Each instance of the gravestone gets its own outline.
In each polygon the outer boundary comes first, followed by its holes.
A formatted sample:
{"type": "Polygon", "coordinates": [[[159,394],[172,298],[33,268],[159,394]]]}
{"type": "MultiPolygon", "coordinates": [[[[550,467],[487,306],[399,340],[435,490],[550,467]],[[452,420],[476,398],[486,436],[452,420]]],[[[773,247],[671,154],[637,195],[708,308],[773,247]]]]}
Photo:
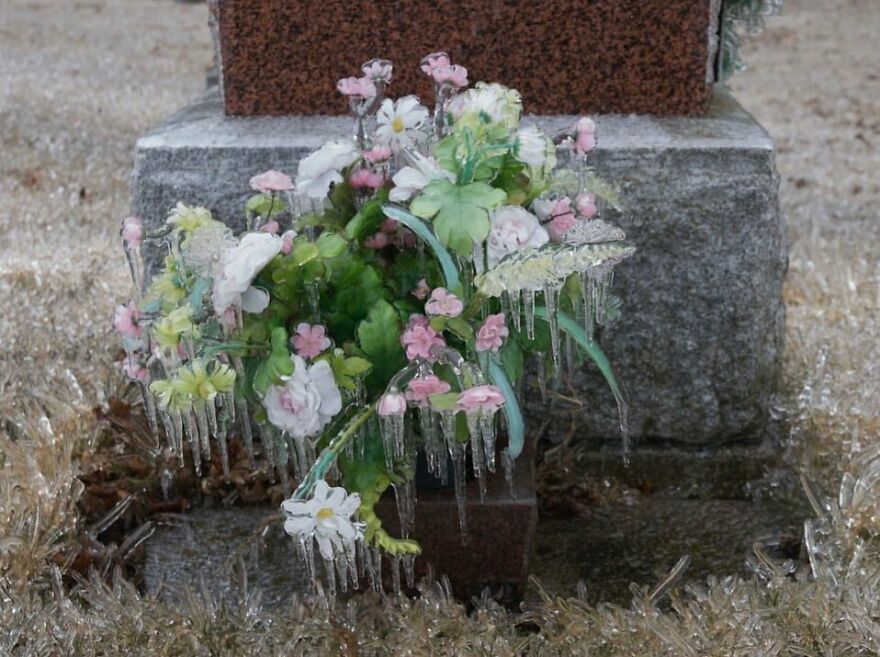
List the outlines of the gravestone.
{"type": "MultiPolygon", "coordinates": [[[[520,91],[528,110],[542,114],[604,113],[703,114],[709,109],[713,86],[721,0],[504,0],[364,0],[355,5],[338,0],[310,1],[211,0],[211,16],[225,112],[232,115],[340,114],[347,112],[335,91],[336,80],[378,54],[396,63],[416,63],[427,53],[443,50],[468,69],[471,80],[498,80],[520,91]]],[[[426,99],[432,92],[431,83],[413,66],[395,69],[394,95],[414,93],[426,99]]]]}

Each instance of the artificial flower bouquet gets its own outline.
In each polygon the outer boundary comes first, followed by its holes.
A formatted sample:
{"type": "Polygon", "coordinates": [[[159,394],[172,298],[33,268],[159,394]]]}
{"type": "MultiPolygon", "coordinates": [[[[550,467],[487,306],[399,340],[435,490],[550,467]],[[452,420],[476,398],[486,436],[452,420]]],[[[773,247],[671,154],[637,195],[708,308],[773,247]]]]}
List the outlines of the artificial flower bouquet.
{"type": "Polygon", "coordinates": [[[440,52],[426,57],[420,67],[436,83],[433,112],[413,96],[385,99],[393,68],[385,59],[366,62],[360,76],[339,80],[338,89],[348,100],[355,119],[355,138],[331,141],[299,162],[296,178],[271,170],[250,179],[255,193],[246,203],[246,231],[236,234],[204,208],[177,204],[161,229],[148,233],[136,217],[124,221],[122,234],[138,297],[117,310],[114,321],[126,347],[125,372],[140,385],[153,430],[163,427],[170,449],[182,460],[187,445],[195,468],[216,449],[228,474],[227,434],[235,426],[251,459],[258,455],[252,431],[257,428],[260,454],[276,471],[291,498],[283,503],[285,526],[315,577],[315,559],[319,555],[331,589],[356,585],[359,570],[380,583],[381,553],[390,554],[398,577],[401,561],[410,577],[419,545],[409,537],[413,529],[416,458],[426,459],[428,471],[445,482],[451,472],[465,533],[464,503],[467,457],[480,484],[500,465],[509,477],[525,440],[519,398],[527,356],[558,370],[564,360],[573,365],[591,358],[606,376],[625,416],[625,398],[594,337],[594,328],[618,312],[610,289],[613,266],[635,251],[622,232],[599,218],[601,206],[614,198],[586,165],[595,143],[595,123],[584,117],[560,134],[548,136],[536,125],[520,125],[521,101],[517,91],[485,82],[468,89],[467,71],[440,52]],[[388,487],[396,492],[403,537],[389,536],[373,509],[388,487]],[[145,273],[141,251],[144,243],[167,252],[161,271],[145,273]],[[496,426],[504,426],[504,450],[496,450],[496,426]]]}

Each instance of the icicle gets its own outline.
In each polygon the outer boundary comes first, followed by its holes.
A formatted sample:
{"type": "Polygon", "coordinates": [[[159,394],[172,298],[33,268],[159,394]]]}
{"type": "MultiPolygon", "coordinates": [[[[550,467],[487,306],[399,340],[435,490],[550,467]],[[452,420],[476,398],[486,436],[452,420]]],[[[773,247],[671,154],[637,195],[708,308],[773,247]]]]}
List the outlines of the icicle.
{"type": "Polygon", "coordinates": [[[613,268],[601,267],[596,270],[593,277],[593,296],[595,311],[596,323],[603,326],[607,321],[607,314],[608,306],[613,279],[613,268]]]}
{"type": "Polygon", "coordinates": [[[582,317],[585,333],[588,341],[592,342],[595,331],[595,322],[594,324],[595,313],[593,299],[593,285],[591,272],[588,270],[581,274],[581,279],[583,291],[583,313],[582,317]]]}
{"type": "Polygon", "coordinates": [[[318,283],[315,281],[309,281],[304,284],[309,304],[313,322],[320,322],[320,297],[318,283]]]}
{"type": "Polygon", "coordinates": [[[515,460],[511,458],[506,450],[502,452],[501,458],[505,479],[508,484],[511,497],[515,497],[514,482],[515,464],[515,460]]]}
{"type": "Polygon", "coordinates": [[[519,290],[511,290],[509,293],[510,310],[514,326],[517,332],[521,332],[521,298],[519,290]]]}
{"type": "Polygon", "coordinates": [[[138,381],[142,397],[144,408],[151,434],[154,440],[154,444],[157,448],[159,443],[158,420],[155,399],[146,382],[138,381]]]}
{"type": "Polygon", "coordinates": [[[218,450],[220,455],[221,467],[223,473],[224,479],[228,484],[229,480],[230,470],[228,447],[225,432],[218,432],[215,437],[218,445],[218,450]]]}
{"type": "Polygon", "coordinates": [[[479,483],[481,502],[484,501],[486,489],[486,471],[485,454],[480,425],[480,413],[468,413],[466,416],[470,439],[473,472],[479,483]]]}
{"type": "Polygon", "coordinates": [[[414,529],[416,494],[415,482],[412,477],[399,484],[392,484],[394,490],[396,503],[400,525],[401,535],[405,538],[409,538],[414,529]]]}
{"type": "Polygon", "coordinates": [[[496,471],[496,442],[495,419],[493,414],[484,414],[480,416],[479,426],[484,449],[486,466],[489,471],[493,473],[496,471]]]}
{"type": "Polygon", "coordinates": [[[381,433],[384,447],[386,465],[389,471],[393,470],[394,459],[398,460],[402,459],[405,451],[405,419],[403,415],[380,416],[381,433]]]}
{"type": "Polygon", "coordinates": [[[415,585],[414,567],[416,555],[412,554],[404,554],[402,558],[406,582],[408,588],[413,589],[415,585]]]}
{"type": "Polygon", "coordinates": [[[344,549],[344,555],[347,565],[347,569],[351,582],[352,589],[355,590],[359,588],[359,566],[357,556],[357,551],[356,542],[345,542],[344,549]]]}
{"type": "Polygon", "coordinates": [[[348,592],[348,562],[344,551],[340,551],[335,554],[335,561],[338,589],[343,593],[348,592]]]}
{"type": "Polygon", "coordinates": [[[467,544],[466,499],[466,458],[465,445],[457,440],[456,433],[456,413],[451,411],[445,411],[441,414],[441,425],[453,466],[455,494],[459,513],[459,521],[463,544],[467,544]]]}
{"type": "Polygon", "coordinates": [[[337,582],[335,566],[335,559],[330,559],[322,557],[326,579],[327,594],[331,601],[330,605],[332,609],[332,601],[335,600],[335,596],[337,591],[337,582]]]}
{"type": "Polygon", "coordinates": [[[174,435],[174,427],[169,412],[163,411],[160,412],[160,418],[163,425],[166,437],[166,443],[171,452],[176,455],[177,452],[174,435]]]}
{"type": "Polygon", "coordinates": [[[171,411],[172,427],[172,437],[174,445],[174,449],[179,461],[180,467],[184,466],[183,442],[184,438],[183,419],[180,411],[175,410],[171,411]]]}
{"type": "MultiPolygon", "coordinates": [[[[235,414],[240,420],[240,424],[243,442],[251,464],[254,464],[254,454],[253,437],[250,422],[250,418],[246,400],[243,395],[234,396],[235,406],[235,414]]],[[[243,383],[246,379],[246,375],[243,363],[239,356],[232,356],[233,365],[236,375],[237,382],[243,383]]]]}
{"type": "Polygon", "coordinates": [[[630,437],[629,414],[629,405],[627,400],[619,396],[617,399],[619,422],[621,432],[622,448],[624,464],[627,468],[630,464],[630,437]]]}
{"type": "Polygon", "coordinates": [[[437,429],[436,421],[433,413],[428,406],[418,408],[418,413],[421,433],[424,443],[424,449],[428,465],[428,472],[441,478],[444,486],[447,480],[446,449],[444,441],[437,429]]]}
{"type": "Polygon", "coordinates": [[[380,589],[380,583],[376,581],[381,577],[381,574],[377,575],[372,555],[372,549],[362,543],[358,543],[358,547],[361,563],[370,581],[370,586],[372,590],[377,591],[380,589]]]}
{"type": "Polygon", "coordinates": [[[160,477],[160,483],[163,499],[167,501],[170,499],[175,477],[175,473],[171,468],[163,467],[160,477]]]}
{"type": "Polygon", "coordinates": [[[222,399],[223,407],[228,414],[230,423],[235,422],[236,418],[235,397],[233,390],[228,390],[224,395],[222,399]]]}
{"type": "Polygon", "coordinates": [[[260,423],[258,426],[260,433],[260,439],[266,459],[270,467],[269,472],[270,482],[274,484],[275,478],[274,471],[277,461],[275,453],[275,439],[274,428],[268,423],[260,423]]]}
{"type": "Polygon", "coordinates": [[[292,438],[296,456],[295,466],[296,466],[295,472],[297,477],[300,481],[305,478],[314,463],[314,458],[311,457],[311,453],[310,446],[305,438],[296,438],[292,438]]]}
{"type": "Polygon", "coordinates": [[[301,559],[305,565],[308,579],[311,587],[313,587],[316,580],[316,570],[314,550],[314,542],[312,536],[301,537],[299,541],[300,553],[301,559]]]}
{"type": "Polygon", "coordinates": [[[559,292],[559,288],[554,285],[545,285],[544,290],[544,299],[546,307],[551,340],[552,359],[554,368],[554,375],[560,370],[560,338],[557,314],[558,308],[559,292]]]}
{"type": "Polygon", "coordinates": [[[193,459],[193,464],[198,477],[201,473],[201,462],[202,456],[200,452],[199,434],[194,414],[192,410],[188,410],[183,414],[184,428],[184,432],[189,443],[193,459]]]}
{"type": "Polygon", "coordinates": [[[195,418],[200,440],[201,449],[204,459],[210,461],[211,456],[210,435],[208,424],[205,401],[198,399],[193,402],[193,414],[195,418]]]}
{"type": "Polygon", "coordinates": [[[370,556],[371,554],[373,570],[375,574],[375,584],[374,589],[378,592],[383,592],[382,565],[382,550],[377,546],[371,546],[369,549],[370,556]]]}
{"type": "Polygon", "coordinates": [[[277,442],[276,463],[276,469],[286,498],[292,494],[292,488],[289,476],[288,467],[288,444],[283,438],[277,442]]]}
{"type": "Polygon", "coordinates": [[[529,340],[534,340],[535,336],[535,290],[524,290],[522,291],[526,328],[526,335],[529,340]]]}
{"type": "Polygon", "coordinates": [[[392,589],[395,596],[400,597],[401,595],[401,575],[400,571],[401,559],[399,555],[393,555],[390,560],[390,566],[392,581],[392,589]]]}

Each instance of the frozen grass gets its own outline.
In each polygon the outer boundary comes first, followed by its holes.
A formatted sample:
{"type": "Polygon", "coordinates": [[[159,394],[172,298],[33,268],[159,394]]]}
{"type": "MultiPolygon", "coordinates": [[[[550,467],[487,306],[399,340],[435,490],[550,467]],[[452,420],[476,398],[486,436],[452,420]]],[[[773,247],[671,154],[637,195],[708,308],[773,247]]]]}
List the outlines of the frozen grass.
{"type": "Polygon", "coordinates": [[[366,595],[331,616],[315,602],[268,614],[259,607],[257,591],[234,607],[220,607],[195,595],[175,608],[142,596],[121,578],[61,585],[71,544],[81,539],[84,520],[77,515],[76,501],[81,492],[76,457],[100,429],[91,409],[122,390],[107,324],[114,300],[127,290],[124,262],[115,242],[116,221],[125,215],[132,143],[137,133],[199,91],[210,56],[204,8],[163,1],[36,2],[5,0],[0,15],[0,327],[0,654],[207,655],[337,654],[866,655],[880,653],[880,496],[877,458],[880,447],[880,183],[880,57],[875,42],[880,30],[880,8],[875,0],[821,0],[793,3],[745,53],[752,69],[734,80],[736,93],[778,140],[783,203],[794,243],[786,293],[789,321],[785,387],[778,408],[792,419],[790,450],[805,471],[835,495],[813,494],[818,518],[806,529],[810,563],[781,565],[758,550],[752,579],[716,578],[666,598],[666,590],[637,589],[630,609],[546,596],[521,614],[512,614],[484,600],[470,615],[437,585],[417,602],[382,601],[366,595]]]}

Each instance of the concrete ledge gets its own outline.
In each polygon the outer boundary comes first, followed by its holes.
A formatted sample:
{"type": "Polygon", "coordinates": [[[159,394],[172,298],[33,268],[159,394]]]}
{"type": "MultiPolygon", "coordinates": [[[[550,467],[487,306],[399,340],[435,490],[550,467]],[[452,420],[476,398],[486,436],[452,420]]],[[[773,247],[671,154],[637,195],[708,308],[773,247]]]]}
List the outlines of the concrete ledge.
{"type": "MultiPolygon", "coordinates": [[[[600,337],[632,396],[632,435],[638,440],[658,443],[681,442],[701,445],[759,439],[767,422],[769,399],[778,375],[784,335],[783,279],[787,265],[787,238],[778,207],[778,180],[773,143],[761,126],[721,87],[706,117],[597,116],[599,146],[592,161],[600,175],[620,186],[627,210],[615,218],[639,248],[637,255],[618,268],[614,290],[624,300],[624,317],[600,337]]],[[[216,89],[147,132],[137,143],[132,185],[133,209],[150,225],[158,225],[178,200],[207,206],[226,223],[241,227],[249,177],[271,167],[293,173],[300,158],[329,139],[349,135],[352,122],[341,117],[224,117],[216,89]]],[[[557,435],[574,427],[579,437],[617,439],[616,409],[604,385],[589,365],[574,385],[583,404],[554,404],[549,431],[557,435]]],[[[573,121],[573,117],[526,117],[552,130],[573,121]]],[[[548,408],[533,401],[529,411],[540,420],[547,417],[548,408]]]]}

